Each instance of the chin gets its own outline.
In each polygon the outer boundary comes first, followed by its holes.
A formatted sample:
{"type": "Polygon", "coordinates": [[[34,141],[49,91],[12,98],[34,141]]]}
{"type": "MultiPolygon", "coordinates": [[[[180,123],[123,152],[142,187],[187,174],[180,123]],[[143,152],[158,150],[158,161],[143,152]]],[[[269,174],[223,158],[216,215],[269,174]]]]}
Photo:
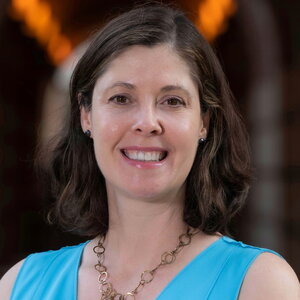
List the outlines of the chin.
{"type": "Polygon", "coordinates": [[[139,199],[147,201],[156,202],[160,201],[161,202],[165,202],[165,200],[175,197],[179,194],[179,190],[181,190],[177,187],[170,187],[166,188],[150,185],[146,186],[146,188],[145,185],[141,189],[133,188],[131,190],[127,188],[127,196],[130,198],[135,199],[139,199]]]}
{"type": "Polygon", "coordinates": [[[153,201],[158,200],[164,198],[167,194],[160,191],[155,191],[152,189],[146,189],[141,190],[127,191],[129,197],[135,199],[139,199],[149,201],[153,201]]]}

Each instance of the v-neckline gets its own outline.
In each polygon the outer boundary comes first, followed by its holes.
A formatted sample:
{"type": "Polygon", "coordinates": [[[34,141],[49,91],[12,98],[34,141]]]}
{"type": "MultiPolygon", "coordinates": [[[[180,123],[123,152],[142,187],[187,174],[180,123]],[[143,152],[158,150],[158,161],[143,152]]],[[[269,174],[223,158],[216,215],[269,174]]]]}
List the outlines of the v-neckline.
{"type": "Polygon", "coordinates": [[[205,255],[216,246],[220,243],[219,242],[223,240],[224,236],[221,237],[213,242],[209,245],[203,250],[199,253],[193,258],[176,274],[167,284],[159,294],[154,300],[163,300],[164,294],[181,278],[184,273],[188,272],[191,267],[194,263],[205,255]]]}
{"type": "MultiPolygon", "coordinates": [[[[203,256],[207,253],[224,239],[224,236],[222,236],[216,240],[209,245],[188,262],[177,274],[173,277],[161,291],[157,297],[153,300],[163,300],[163,297],[167,290],[168,291],[173,286],[175,282],[179,280],[182,275],[189,270],[196,260],[197,260],[203,256]]],[[[79,270],[84,250],[86,246],[90,241],[86,241],[88,242],[83,243],[79,257],[78,263],[76,271],[76,281],[74,285],[74,296],[75,294],[74,300],[78,300],[78,282],[79,270]]]]}

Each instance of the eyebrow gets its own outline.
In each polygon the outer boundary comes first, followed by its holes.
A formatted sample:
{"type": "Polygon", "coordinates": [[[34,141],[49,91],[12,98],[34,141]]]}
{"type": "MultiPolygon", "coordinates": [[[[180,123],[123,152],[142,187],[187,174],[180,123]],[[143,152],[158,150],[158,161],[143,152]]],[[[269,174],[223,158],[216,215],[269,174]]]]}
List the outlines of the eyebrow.
{"type": "Polygon", "coordinates": [[[135,85],[132,84],[127,82],[119,81],[117,82],[116,82],[107,89],[111,89],[115,87],[124,87],[128,89],[135,89],[135,85]]]}
{"type": "Polygon", "coordinates": [[[160,90],[163,92],[180,91],[184,92],[190,99],[191,97],[191,95],[188,90],[183,87],[180,85],[168,85],[164,87],[160,90]]]}
{"type": "MultiPolygon", "coordinates": [[[[180,85],[168,85],[163,87],[162,87],[160,91],[163,92],[180,91],[184,92],[190,99],[191,97],[191,95],[187,89],[180,85]]],[[[133,90],[137,87],[135,85],[127,82],[119,81],[117,82],[116,82],[107,89],[111,89],[115,87],[123,87],[132,90],[133,90]]]]}

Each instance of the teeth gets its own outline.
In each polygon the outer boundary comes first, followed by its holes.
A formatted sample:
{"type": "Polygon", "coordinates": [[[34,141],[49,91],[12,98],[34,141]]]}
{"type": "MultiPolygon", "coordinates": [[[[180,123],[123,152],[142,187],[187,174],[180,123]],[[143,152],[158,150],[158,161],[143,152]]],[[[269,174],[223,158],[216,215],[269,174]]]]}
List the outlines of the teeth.
{"type": "Polygon", "coordinates": [[[158,161],[162,160],[164,156],[164,152],[156,151],[146,152],[142,151],[128,150],[124,150],[124,154],[129,158],[133,160],[144,161],[158,161]]]}
{"type": "Polygon", "coordinates": [[[144,160],[149,161],[153,160],[153,157],[151,153],[147,152],[146,152],[144,156],[144,160]]]}
{"type": "Polygon", "coordinates": [[[145,160],[144,157],[145,157],[145,153],[142,152],[138,152],[137,155],[137,160],[145,160]]]}

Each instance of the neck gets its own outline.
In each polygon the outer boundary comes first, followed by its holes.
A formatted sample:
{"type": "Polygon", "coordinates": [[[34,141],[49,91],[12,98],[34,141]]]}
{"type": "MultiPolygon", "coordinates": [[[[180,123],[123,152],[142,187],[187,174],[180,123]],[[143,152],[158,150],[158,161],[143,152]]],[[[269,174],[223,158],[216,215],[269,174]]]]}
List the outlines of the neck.
{"type": "Polygon", "coordinates": [[[173,197],[168,197],[168,200],[162,201],[148,201],[123,197],[116,197],[114,195],[109,198],[109,211],[111,212],[109,218],[109,229],[106,236],[105,242],[105,246],[107,250],[107,262],[110,256],[116,266],[133,265],[147,267],[153,267],[158,261],[163,252],[172,250],[178,243],[178,239],[179,235],[185,232],[187,227],[183,220],[183,197],[178,195],[173,197]]]}

